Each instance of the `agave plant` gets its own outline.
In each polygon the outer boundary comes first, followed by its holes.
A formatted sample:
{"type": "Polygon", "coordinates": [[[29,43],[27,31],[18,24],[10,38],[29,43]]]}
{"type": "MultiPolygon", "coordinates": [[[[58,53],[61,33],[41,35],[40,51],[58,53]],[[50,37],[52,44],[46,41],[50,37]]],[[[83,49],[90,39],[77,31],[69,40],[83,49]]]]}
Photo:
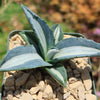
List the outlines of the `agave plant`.
{"type": "Polygon", "coordinates": [[[60,25],[57,24],[53,25],[50,29],[49,27],[44,20],[43,20],[37,15],[30,10],[30,9],[23,5],[21,5],[28,20],[32,28],[32,32],[31,30],[23,31],[19,31],[19,35],[25,40],[26,44],[26,45],[21,46],[14,48],[11,50],[9,50],[3,59],[0,64],[0,71],[22,70],[29,69],[37,68],[41,68],[48,72],[58,83],[65,87],[66,87],[67,75],[66,70],[63,64],[61,63],[65,60],[67,60],[78,57],[85,57],[96,56],[100,56],[100,44],[88,39],[84,38],[84,36],[78,33],[63,33],[63,32],[60,25]],[[71,35],[75,36],[76,37],[71,37],[66,39],[62,39],[64,38],[64,34],[71,35]]]}

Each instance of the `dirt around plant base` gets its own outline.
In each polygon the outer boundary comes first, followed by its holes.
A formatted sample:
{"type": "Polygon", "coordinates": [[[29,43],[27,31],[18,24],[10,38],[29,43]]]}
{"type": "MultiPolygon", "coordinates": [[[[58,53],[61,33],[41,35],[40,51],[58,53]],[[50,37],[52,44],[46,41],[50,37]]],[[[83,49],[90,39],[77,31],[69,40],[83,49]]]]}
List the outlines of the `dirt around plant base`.
{"type": "Polygon", "coordinates": [[[96,100],[96,96],[92,94],[92,83],[91,78],[89,73],[91,70],[90,66],[85,62],[87,62],[87,58],[79,58],[68,61],[65,61],[64,64],[66,68],[67,74],[68,72],[68,77],[67,86],[68,87],[64,88],[57,83],[52,77],[45,72],[40,70],[40,69],[27,70],[21,71],[14,71],[6,72],[6,74],[4,86],[4,96],[2,100],[96,100]]]}
{"type": "MultiPolygon", "coordinates": [[[[66,69],[68,78],[67,82],[67,86],[68,87],[64,88],[55,81],[49,74],[44,71],[39,69],[40,68],[29,70],[18,71],[14,71],[6,72],[5,74],[4,83],[4,87],[3,96],[2,100],[96,100],[96,96],[93,94],[91,93],[93,92],[92,87],[92,82],[90,74],[91,70],[91,68],[89,64],[88,63],[88,58],[84,57],[86,58],[76,58],[71,60],[65,61],[63,63],[66,69]]],[[[17,35],[16,34],[17,39],[11,40],[14,38],[11,38],[10,47],[11,47],[10,49],[14,48],[14,47],[19,46],[24,44],[26,43],[22,43],[23,40],[17,35]],[[13,41],[19,41],[19,44],[18,42],[12,46],[13,41]],[[19,40],[20,40],[22,41],[20,42],[19,40]]]]}

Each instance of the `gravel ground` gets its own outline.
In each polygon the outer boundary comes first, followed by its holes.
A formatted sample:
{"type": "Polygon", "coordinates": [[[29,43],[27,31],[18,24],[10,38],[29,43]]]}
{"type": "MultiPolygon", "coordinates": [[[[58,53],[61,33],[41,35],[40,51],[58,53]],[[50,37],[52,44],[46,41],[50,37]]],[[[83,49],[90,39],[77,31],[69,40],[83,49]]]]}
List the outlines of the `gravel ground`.
{"type": "MultiPolygon", "coordinates": [[[[2,99],[3,100],[96,100],[96,96],[93,94],[91,93],[93,92],[92,87],[92,83],[90,75],[91,70],[92,71],[90,66],[88,63],[88,58],[84,57],[86,58],[76,58],[71,60],[65,61],[63,63],[66,69],[68,78],[67,82],[67,86],[68,87],[64,88],[60,85],[49,75],[45,72],[40,70],[40,69],[27,70],[19,71],[13,71],[7,72],[5,73],[4,84],[4,89],[3,93],[4,95],[2,99]]],[[[25,45],[25,43],[22,38],[18,35],[14,35],[10,40],[9,49],[11,49],[17,46],[24,45],[25,45]]]]}

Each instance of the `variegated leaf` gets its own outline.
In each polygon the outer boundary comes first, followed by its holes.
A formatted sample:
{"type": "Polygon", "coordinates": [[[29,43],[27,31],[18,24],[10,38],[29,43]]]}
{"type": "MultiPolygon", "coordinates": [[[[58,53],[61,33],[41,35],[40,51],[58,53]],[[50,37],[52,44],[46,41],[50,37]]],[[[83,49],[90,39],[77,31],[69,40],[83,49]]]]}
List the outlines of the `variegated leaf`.
{"type": "Polygon", "coordinates": [[[100,50],[100,43],[97,43],[92,40],[91,40],[84,38],[76,38],[78,37],[74,38],[76,37],[72,38],[65,39],[59,42],[56,46],[59,50],[60,49],[73,46],[79,46],[88,47],[100,50]]]}
{"type": "Polygon", "coordinates": [[[34,45],[37,51],[40,55],[43,59],[43,56],[40,51],[39,48],[38,44],[36,39],[37,39],[35,36],[33,31],[31,30],[23,30],[19,32],[19,35],[23,38],[26,43],[30,45],[34,45]]]}
{"type": "Polygon", "coordinates": [[[66,87],[67,77],[67,75],[65,67],[61,64],[57,63],[59,64],[55,65],[52,67],[45,68],[45,69],[57,82],[63,86],[66,87]]]}
{"type": "Polygon", "coordinates": [[[36,51],[36,49],[32,46],[19,46],[21,47],[17,47],[7,52],[6,56],[4,57],[0,64],[0,71],[4,71],[19,70],[30,69],[35,68],[47,66],[51,66],[52,65],[46,62],[40,57],[36,51]]]}
{"type": "Polygon", "coordinates": [[[93,41],[94,40],[89,40],[85,38],[67,38],[69,39],[65,39],[59,42],[56,46],[59,50],[59,52],[55,54],[55,55],[52,60],[53,63],[54,61],[54,63],[62,60],[74,58],[79,57],[83,57],[88,56],[86,57],[96,56],[100,56],[100,44],[93,41]]]}
{"type": "Polygon", "coordinates": [[[82,57],[87,57],[96,56],[100,56],[100,50],[99,50],[95,48],[80,46],[73,46],[65,48],[64,48],[58,51],[60,52],[56,53],[52,60],[54,61],[52,62],[57,62],[62,60],[75,58],[82,57]]]}
{"type": "Polygon", "coordinates": [[[42,20],[39,16],[34,13],[28,8],[26,6],[22,5],[22,7],[24,11],[24,13],[25,13],[27,18],[28,18],[29,23],[30,23],[32,28],[35,32],[35,34],[38,39],[38,41],[40,46],[41,54],[42,52],[45,57],[48,50],[49,49],[53,47],[54,45],[54,38],[52,32],[44,21],[45,20],[42,20]]]}
{"type": "Polygon", "coordinates": [[[61,40],[63,39],[63,32],[61,26],[58,24],[56,24],[52,26],[51,29],[53,32],[53,33],[55,40],[55,44],[56,44],[61,40]]]}
{"type": "Polygon", "coordinates": [[[48,51],[47,56],[47,60],[51,60],[52,58],[59,50],[55,49],[52,49],[48,51]]]}

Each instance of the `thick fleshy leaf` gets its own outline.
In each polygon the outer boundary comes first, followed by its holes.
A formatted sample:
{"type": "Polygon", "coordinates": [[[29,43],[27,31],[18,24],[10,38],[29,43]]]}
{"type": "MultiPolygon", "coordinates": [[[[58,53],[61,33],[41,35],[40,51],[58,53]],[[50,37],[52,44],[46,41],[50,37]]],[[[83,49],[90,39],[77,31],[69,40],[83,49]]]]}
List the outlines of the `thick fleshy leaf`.
{"type": "Polygon", "coordinates": [[[35,34],[38,39],[39,45],[40,45],[40,49],[44,56],[45,55],[46,57],[47,50],[53,47],[54,45],[54,38],[52,32],[44,21],[45,20],[43,20],[37,15],[30,10],[30,9],[23,5],[21,5],[27,18],[28,18],[29,23],[30,23],[32,28],[35,32],[35,34]]]}
{"type": "Polygon", "coordinates": [[[33,42],[34,38],[34,34],[33,36],[34,32],[30,30],[25,31],[27,30],[23,30],[18,33],[22,38],[23,38],[26,43],[30,45],[35,43],[34,42],[34,40],[33,42]]]}
{"type": "Polygon", "coordinates": [[[99,50],[95,48],[80,46],[73,46],[65,48],[64,48],[58,51],[60,52],[56,53],[54,57],[53,58],[53,62],[57,62],[62,60],[75,58],[82,57],[87,57],[96,56],[100,56],[100,48],[99,50]]]}
{"type": "Polygon", "coordinates": [[[35,68],[47,66],[51,66],[52,65],[46,62],[40,57],[36,51],[36,49],[31,45],[29,46],[23,46],[17,47],[7,52],[6,56],[4,57],[0,64],[0,71],[4,71],[19,70],[30,69],[35,68]]]}
{"type": "Polygon", "coordinates": [[[62,33],[65,35],[69,35],[77,37],[81,37],[85,38],[85,36],[79,33],[67,32],[62,33]]]}
{"type": "Polygon", "coordinates": [[[42,57],[43,57],[38,46],[38,44],[36,40],[37,39],[34,35],[34,31],[32,30],[13,30],[15,31],[11,31],[8,36],[8,42],[7,46],[9,47],[9,39],[16,34],[20,35],[26,43],[28,45],[34,45],[37,51],[41,56],[42,57]]]}
{"type": "MultiPolygon", "coordinates": [[[[100,43],[97,43],[92,40],[91,40],[84,38],[67,38],[69,39],[65,39],[59,42],[56,46],[58,49],[66,48],[66,47],[79,46],[88,47],[100,50],[100,43]]],[[[73,50],[73,52],[74,52],[74,51],[73,50]]]]}
{"type": "Polygon", "coordinates": [[[90,40],[83,38],[67,38],[69,39],[65,39],[59,42],[56,46],[59,50],[59,51],[60,52],[56,53],[51,62],[55,62],[53,63],[60,61],[61,60],[74,58],[78,57],[82,57],[89,56],[87,57],[96,56],[100,56],[100,44],[93,41],[94,40],[90,40]]]}
{"type": "Polygon", "coordinates": [[[12,31],[9,33],[9,35],[8,35],[8,46],[9,46],[9,41],[11,37],[14,36],[16,34],[20,35],[23,38],[27,45],[33,44],[31,43],[31,39],[32,41],[34,40],[32,40],[33,39],[33,36],[32,36],[34,32],[33,32],[33,30],[14,30],[14,31],[12,31]],[[30,37],[28,36],[31,35],[30,37]],[[26,34],[28,34],[26,35],[26,34]],[[31,34],[32,34],[32,35],[31,34]],[[31,38],[30,37],[31,37],[31,38]]]}
{"type": "Polygon", "coordinates": [[[30,45],[34,45],[37,51],[41,57],[43,57],[41,53],[37,42],[37,38],[35,36],[33,31],[31,30],[21,30],[23,31],[19,32],[19,35],[23,38],[26,43],[30,45]]]}
{"type": "Polygon", "coordinates": [[[61,26],[58,24],[56,24],[52,26],[51,29],[53,32],[53,33],[55,40],[55,44],[59,43],[57,42],[63,39],[63,32],[61,26]]]}
{"type": "Polygon", "coordinates": [[[60,50],[54,49],[50,49],[47,54],[47,60],[53,59],[51,58],[60,50]]]}
{"type": "Polygon", "coordinates": [[[66,87],[67,77],[67,75],[66,70],[64,66],[58,63],[59,64],[55,65],[52,67],[45,68],[45,69],[57,82],[63,86],[66,87]]]}

